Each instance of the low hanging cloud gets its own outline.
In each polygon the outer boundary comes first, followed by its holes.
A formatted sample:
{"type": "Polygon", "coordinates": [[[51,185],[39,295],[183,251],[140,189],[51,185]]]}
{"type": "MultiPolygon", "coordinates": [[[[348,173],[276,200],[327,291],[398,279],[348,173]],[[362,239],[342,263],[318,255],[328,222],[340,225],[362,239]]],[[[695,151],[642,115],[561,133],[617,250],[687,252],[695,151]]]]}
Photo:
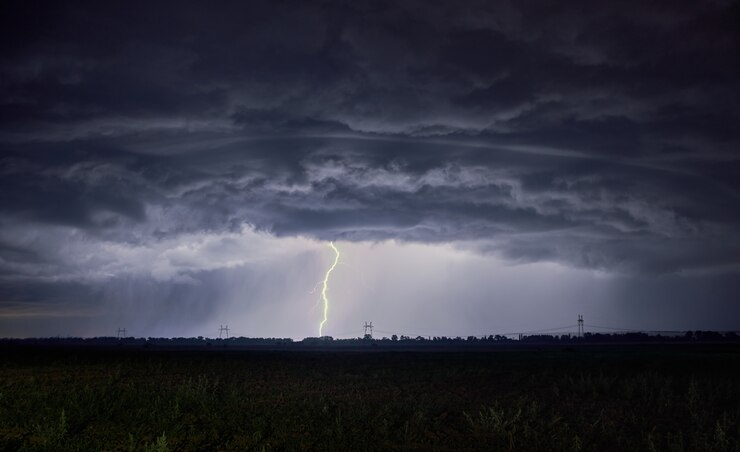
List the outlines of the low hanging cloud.
{"type": "MultiPolygon", "coordinates": [[[[737,214],[724,208],[735,196],[718,183],[700,183],[696,175],[674,172],[627,163],[490,148],[478,149],[458,145],[355,138],[305,138],[295,139],[243,140],[200,153],[154,156],[122,151],[80,150],[68,157],[44,144],[37,149],[17,153],[3,162],[6,223],[5,261],[28,259],[18,250],[24,230],[44,225],[66,227],[80,235],[120,244],[158,249],[160,241],[188,240],[198,233],[240,232],[245,225],[280,236],[302,236],[325,240],[373,240],[396,239],[420,242],[459,242],[466,247],[498,254],[517,261],[556,261],[579,267],[626,272],[669,272],[736,265],[740,247],[735,229],[737,214]]],[[[35,255],[45,255],[45,249],[34,249],[35,255]]]]}

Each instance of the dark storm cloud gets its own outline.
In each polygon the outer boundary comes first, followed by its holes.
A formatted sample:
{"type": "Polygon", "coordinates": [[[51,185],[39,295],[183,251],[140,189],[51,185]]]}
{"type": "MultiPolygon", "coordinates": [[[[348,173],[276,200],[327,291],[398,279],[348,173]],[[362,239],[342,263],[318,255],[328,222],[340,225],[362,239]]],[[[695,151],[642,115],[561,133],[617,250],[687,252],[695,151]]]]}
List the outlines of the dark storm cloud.
{"type": "MultiPolygon", "coordinates": [[[[100,240],[143,245],[189,232],[236,231],[245,223],[281,235],[305,235],[326,239],[372,240],[390,238],[428,242],[455,241],[522,261],[553,260],[580,267],[622,271],[671,272],[740,264],[740,167],[738,145],[740,76],[737,2],[578,2],[565,5],[555,2],[370,2],[304,2],[140,3],[6,3],[2,6],[0,106],[0,209],[5,229],[65,226],[100,240]]],[[[6,274],[29,272],[26,262],[52,253],[53,241],[16,243],[6,232],[0,250],[6,274]]]]}

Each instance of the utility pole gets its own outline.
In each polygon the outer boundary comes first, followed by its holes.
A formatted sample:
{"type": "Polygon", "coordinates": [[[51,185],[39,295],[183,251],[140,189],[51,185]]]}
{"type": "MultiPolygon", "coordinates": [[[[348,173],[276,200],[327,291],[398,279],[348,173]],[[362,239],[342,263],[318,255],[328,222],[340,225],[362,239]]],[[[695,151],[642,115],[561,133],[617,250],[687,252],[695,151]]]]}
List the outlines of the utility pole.
{"type": "Polygon", "coordinates": [[[229,336],[229,328],[227,324],[225,327],[222,325],[220,325],[219,332],[219,338],[222,338],[222,334],[225,333],[225,336],[228,340],[229,336]]]}
{"type": "Polygon", "coordinates": [[[583,337],[584,331],[584,324],[583,317],[582,315],[578,315],[578,337],[581,338],[583,337]]]}
{"type": "Polygon", "coordinates": [[[372,334],[373,326],[371,321],[368,325],[368,322],[365,322],[364,327],[364,337],[367,339],[372,339],[372,334]],[[368,331],[369,329],[370,333],[368,335],[368,331]]]}
{"type": "Polygon", "coordinates": [[[126,337],[126,328],[118,328],[117,333],[117,337],[119,340],[126,337]]]}

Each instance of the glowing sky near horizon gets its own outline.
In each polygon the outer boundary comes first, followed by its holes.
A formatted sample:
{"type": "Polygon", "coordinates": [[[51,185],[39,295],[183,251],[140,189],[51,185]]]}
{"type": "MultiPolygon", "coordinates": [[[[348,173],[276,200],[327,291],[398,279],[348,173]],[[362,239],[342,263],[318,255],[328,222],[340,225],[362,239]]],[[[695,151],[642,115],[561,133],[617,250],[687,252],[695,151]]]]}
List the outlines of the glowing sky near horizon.
{"type": "MultiPolygon", "coordinates": [[[[651,279],[620,276],[601,271],[574,269],[554,262],[516,263],[471,251],[472,244],[438,244],[406,243],[391,240],[376,242],[337,242],[342,257],[331,276],[331,321],[323,333],[336,337],[361,337],[363,321],[372,319],[379,337],[395,334],[431,336],[459,336],[513,333],[573,324],[579,312],[592,324],[652,329],[707,328],[713,325],[732,327],[732,319],[720,318],[710,310],[697,310],[691,322],[666,316],[659,320],[637,317],[643,303],[653,303],[654,291],[666,284],[674,284],[667,309],[691,309],[694,293],[677,277],[657,285],[651,279]],[[626,279],[632,289],[624,290],[626,279]]],[[[323,280],[334,259],[325,242],[304,238],[280,238],[245,227],[240,232],[224,234],[197,234],[153,248],[91,244],[88,240],[71,243],[65,251],[81,266],[76,274],[66,275],[71,280],[83,279],[99,287],[95,301],[78,310],[42,305],[0,317],[0,326],[11,335],[75,335],[88,336],[103,335],[123,324],[133,336],[215,336],[220,324],[228,323],[234,336],[300,338],[314,336],[323,313],[316,282],[323,280]],[[98,265],[92,272],[78,259],[94,254],[98,265]],[[38,325],[38,333],[28,327],[38,325]]]]}

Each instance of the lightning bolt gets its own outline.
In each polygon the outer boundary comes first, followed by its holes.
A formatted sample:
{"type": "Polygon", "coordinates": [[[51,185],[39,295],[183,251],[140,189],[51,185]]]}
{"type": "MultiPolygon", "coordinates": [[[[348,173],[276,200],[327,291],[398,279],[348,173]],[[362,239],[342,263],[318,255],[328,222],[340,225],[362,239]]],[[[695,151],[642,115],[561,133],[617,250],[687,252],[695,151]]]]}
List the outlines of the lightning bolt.
{"type": "Polygon", "coordinates": [[[323,328],[325,323],[327,322],[328,316],[329,301],[327,297],[327,293],[328,283],[330,275],[338,263],[340,255],[339,251],[331,241],[329,245],[335,253],[335,257],[334,261],[332,265],[327,271],[324,278],[322,292],[321,291],[323,302],[323,312],[324,316],[319,326],[319,337],[323,336],[323,328]]]}

